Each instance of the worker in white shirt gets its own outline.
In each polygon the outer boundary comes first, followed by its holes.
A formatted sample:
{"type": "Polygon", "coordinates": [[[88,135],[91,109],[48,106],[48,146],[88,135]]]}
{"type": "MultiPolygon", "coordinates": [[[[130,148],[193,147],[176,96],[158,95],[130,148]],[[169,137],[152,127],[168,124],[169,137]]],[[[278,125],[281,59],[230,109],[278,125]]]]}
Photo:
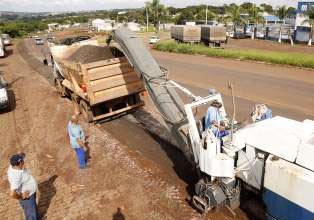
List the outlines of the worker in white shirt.
{"type": "Polygon", "coordinates": [[[10,193],[11,197],[18,200],[21,206],[24,211],[25,216],[25,220],[38,220],[38,211],[36,201],[37,182],[27,169],[25,168],[24,161],[25,154],[24,153],[13,155],[10,159],[10,166],[7,172],[11,192],[10,193]]]}

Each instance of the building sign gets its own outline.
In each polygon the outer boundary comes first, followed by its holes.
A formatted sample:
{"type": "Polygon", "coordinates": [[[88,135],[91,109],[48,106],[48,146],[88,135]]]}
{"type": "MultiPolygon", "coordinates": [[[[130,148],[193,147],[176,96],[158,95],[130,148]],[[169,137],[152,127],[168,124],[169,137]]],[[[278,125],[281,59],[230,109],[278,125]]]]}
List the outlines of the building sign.
{"type": "Polygon", "coordinates": [[[314,2],[298,2],[298,13],[303,13],[309,9],[310,7],[314,7],[314,2]]]}

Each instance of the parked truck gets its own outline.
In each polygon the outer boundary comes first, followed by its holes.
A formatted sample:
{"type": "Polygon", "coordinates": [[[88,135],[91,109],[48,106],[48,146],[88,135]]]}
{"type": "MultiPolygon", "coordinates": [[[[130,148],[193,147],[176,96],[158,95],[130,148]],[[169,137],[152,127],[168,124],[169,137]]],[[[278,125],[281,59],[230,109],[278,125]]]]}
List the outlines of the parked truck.
{"type": "Polygon", "coordinates": [[[176,40],[180,42],[191,43],[196,43],[200,42],[201,38],[201,28],[200,26],[190,25],[173,25],[175,26],[171,26],[171,38],[176,40]]]}
{"type": "Polygon", "coordinates": [[[7,34],[1,34],[1,36],[3,40],[5,46],[10,46],[12,44],[10,36],[7,34]]]}
{"type": "Polygon", "coordinates": [[[105,47],[99,46],[96,40],[88,40],[77,42],[71,45],[61,45],[49,44],[51,55],[52,64],[54,69],[54,82],[57,90],[61,96],[70,96],[77,113],[82,113],[88,122],[109,118],[119,114],[128,112],[144,105],[140,97],[141,92],[145,91],[143,84],[128,61],[117,47],[105,47]]]}
{"type": "Polygon", "coordinates": [[[6,49],[2,38],[0,36],[0,57],[5,57],[6,53],[6,49]]]}
{"type": "Polygon", "coordinates": [[[201,26],[201,41],[208,45],[211,45],[215,47],[220,47],[221,45],[222,44],[226,43],[227,37],[226,32],[226,27],[222,26],[217,26],[203,25],[205,26],[201,26]]]}

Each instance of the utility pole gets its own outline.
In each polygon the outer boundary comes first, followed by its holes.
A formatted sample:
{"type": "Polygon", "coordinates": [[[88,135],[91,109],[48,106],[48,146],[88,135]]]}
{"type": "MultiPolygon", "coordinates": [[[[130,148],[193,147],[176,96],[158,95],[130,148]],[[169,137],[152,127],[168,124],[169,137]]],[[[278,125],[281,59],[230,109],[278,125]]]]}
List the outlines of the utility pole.
{"type": "Polygon", "coordinates": [[[148,11],[147,6],[146,8],[146,31],[148,31],[149,22],[148,11]]]}
{"type": "Polygon", "coordinates": [[[208,23],[208,2],[206,5],[206,17],[205,21],[206,21],[205,25],[209,24],[208,23]]]}

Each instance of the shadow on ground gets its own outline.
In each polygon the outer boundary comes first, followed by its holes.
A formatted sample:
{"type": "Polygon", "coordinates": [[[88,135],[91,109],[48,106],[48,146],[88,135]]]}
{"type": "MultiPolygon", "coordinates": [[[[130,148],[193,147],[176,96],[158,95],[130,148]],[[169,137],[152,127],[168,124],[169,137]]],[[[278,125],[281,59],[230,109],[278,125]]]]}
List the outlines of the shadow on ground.
{"type": "Polygon", "coordinates": [[[122,212],[121,208],[118,207],[117,210],[113,215],[112,220],[126,220],[126,218],[124,214],[122,212]]]}
{"type": "Polygon", "coordinates": [[[55,180],[59,177],[56,175],[54,175],[49,178],[49,179],[45,181],[40,183],[38,187],[39,189],[40,195],[38,203],[39,215],[40,215],[42,220],[46,219],[46,214],[48,210],[52,199],[56,194],[56,188],[54,185],[55,180]]]}

